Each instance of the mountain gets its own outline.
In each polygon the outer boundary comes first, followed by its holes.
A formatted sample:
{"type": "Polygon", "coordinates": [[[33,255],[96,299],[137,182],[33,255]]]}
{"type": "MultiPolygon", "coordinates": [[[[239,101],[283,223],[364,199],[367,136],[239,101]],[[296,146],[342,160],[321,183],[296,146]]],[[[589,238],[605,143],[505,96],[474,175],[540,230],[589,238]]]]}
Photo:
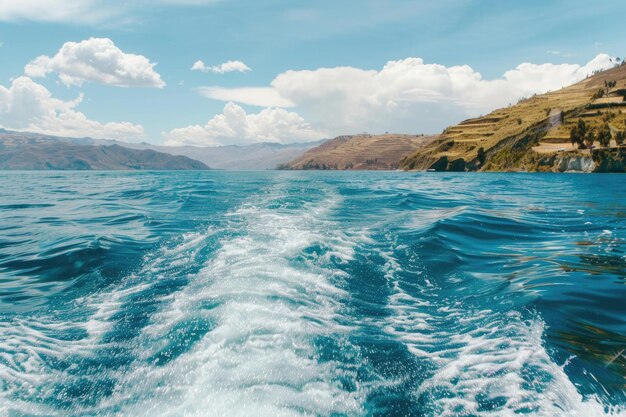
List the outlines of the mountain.
{"type": "Polygon", "coordinates": [[[149,149],[174,155],[184,155],[200,161],[215,169],[236,170],[263,170],[274,169],[278,166],[298,157],[308,150],[326,141],[324,140],[314,142],[285,144],[271,143],[261,143],[246,145],[232,145],[211,147],[177,146],[162,146],[143,143],[138,144],[117,142],[116,143],[126,147],[138,149],[149,149]]]}
{"type": "Polygon", "coordinates": [[[619,146],[616,141],[626,129],[626,64],[593,75],[578,83],[560,90],[521,100],[515,105],[499,109],[485,116],[463,121],[455,126],[448,127],[439,138],[402,160],[401,167],[408,170],[425,170],[429,169],[455,171],[473,170],[488,171],[625,171],[626,149],[619,146]],[[603,131],[610,131],[612,138],[606,148],[601,149],[601,144],[596,140],[592,149],[585,149],[584,140],[574,146],[570,140],[570,131],[583,125],[585,137],[589,137],[589,132],[597,137],[603,131]]]}
{"type": "MultiPolygon", "coordinates": [[[[116,146],[137,151],[148,150],[155,153],[186,157],[201,162],[204,168],[190,168],[194,169],[206,169],[210,167],[214,169],[237,170],[260,170],[275,169],[278,165],[283,164],[301,155],[309,149],[319,145],[326,140],[303,143],[280,144],[276,143],[260,143],[248,145],[234,145],[207,147],[183,146],[165,146],[146,143],[134,143],[104,139],[60,137],[34,133],[14,132],[0,129],[0,143],[17,145],[27,143],[40,145],[44,144],[54,144],[64,148],[68,152],[72,151],[68,148],[59,144],[71,145],[116,146]]],[[[1,150],[0,153],[4,154],[8,150],[1,150]]],[[[21,161],[20,164],[24,165],[27,161],[21,161]]],[[[127,168],[109,168],[113,169],[129,169],[127,168]]],[[[143,168],[147,169],[162,169],[160,168],[143,168]]],[[[106,168],[92,168],[96,169],[108,169],[106,168]]]]}
{"type": "Polygon", "coordinates": [[[344,170],[348,169],[361,170],[384,170],[397,169],[402,157],[420,148],[433,140],[434,136],[390,134],[378,135],[360,134],[362,135],[340,136],[309,150],[299,157],[282,166],[282,169],[304,170],[309,169],[323,169],[344,170]]]}
{"type": "Polygon", "coordinates": [[[0,130],[0,169],[5,170],[203,170],[210,169],[203,163],[184,156],[175,156],[151,150],[138,150],[125,148],[115,144],[106,146],[88,144],[90,139],[69,139],[30,133],[12,132],[0,130]]]}

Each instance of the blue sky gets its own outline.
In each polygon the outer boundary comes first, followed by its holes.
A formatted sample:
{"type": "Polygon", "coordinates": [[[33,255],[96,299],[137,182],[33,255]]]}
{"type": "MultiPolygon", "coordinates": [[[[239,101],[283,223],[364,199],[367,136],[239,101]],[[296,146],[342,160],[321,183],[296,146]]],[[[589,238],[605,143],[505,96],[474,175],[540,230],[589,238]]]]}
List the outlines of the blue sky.
{"type": "Polygon", "coordinates": [[[266,140],[288,142],[362,131],[436,132],[458,119],[481,114],[527,94],[560,87],[585,75],[579,69],[609,66],[606,58],[585,66],[601,53],[613,58],[626,54],[625,1],[478,1],[474,0],[408,1],[324,1],[166,0],[125,2],[121,0],[5,0],[0,7],[0,89],[0,124],[7,128],[112,137],[158,143],[208,145],[266,140]],[[119,53],[139,55],[154,65],[147,79],[156,73],[166,85],[120,86],[92,73],[67,86],[59,77],[69,64],[53,59],[66,42],[86,42],[90,39],[109,39],[119,53]],[[41,54],[51,58],[44,77],[28,74],[32,84],[22,80],[26,90],[43,86],[50,94],[52,113],[46,108],[30,115],[27,109],[6,108],[15,101],[12,81],[25,74],[25,66],[41,54]],[[209,68],[232,60],[244,63],[252,71],[216,73],[190,70],[199,59],[209,68]],[[73,131],[69,119],[84,117],[99,124],[127,122],[138,129],[97,126],[82,122],[73,131]],[[508,80],[502,76],[522,63],[555,64],[549,67],[527,68],[508,80]],[[82,99],[65,118],[67,104],[81,95],[82,99]],[[387,71],[382,69],[390,60],[399,63],[387,71]],[[215,88],[206,91],[200,87],[220,87],[220,100],[215,88]],[[454,68],[465,68],[459,80],[454,68]],[[280,94],[281,100],[265,98],[280,94]],[[473,80],[480,73],[481,82],[473,80]],[[63,116],[63,121],[49,119],[63,116]]]}

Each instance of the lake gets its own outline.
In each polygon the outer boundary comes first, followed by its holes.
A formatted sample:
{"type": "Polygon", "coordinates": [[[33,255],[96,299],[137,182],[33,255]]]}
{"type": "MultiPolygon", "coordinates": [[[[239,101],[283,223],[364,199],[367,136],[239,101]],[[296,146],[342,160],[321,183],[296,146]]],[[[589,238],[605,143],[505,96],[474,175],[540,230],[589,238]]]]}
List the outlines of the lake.
{"type": "Polygon", "coordinates": [[[175,416],[188,415],[261,416],[572,416],[625,415],[626,395],[626,175],[408,173],[398,172],[5,172],[0,174],[0,416],[175,416]]]}

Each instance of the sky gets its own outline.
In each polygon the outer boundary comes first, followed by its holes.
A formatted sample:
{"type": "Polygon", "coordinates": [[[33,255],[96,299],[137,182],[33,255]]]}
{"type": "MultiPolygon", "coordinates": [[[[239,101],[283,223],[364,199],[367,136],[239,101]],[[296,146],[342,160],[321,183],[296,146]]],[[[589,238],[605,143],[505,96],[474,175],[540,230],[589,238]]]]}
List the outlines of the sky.
{"type": "Polygon", "coordinates": [[[466,118],[478,116],[531,95],[554,90],[583,79],[593,71],[613,67],[626,53],[626,3],[622,0],[589,1],[567,0],[538,1],[492,0],[343,0],[339,1],[235,0],[2,0],[0,4],[0,127],[63,136],[104,138],[169,145],[211,146],[260,142],[302,142],[355,133],[435,133],[466,118]]]}

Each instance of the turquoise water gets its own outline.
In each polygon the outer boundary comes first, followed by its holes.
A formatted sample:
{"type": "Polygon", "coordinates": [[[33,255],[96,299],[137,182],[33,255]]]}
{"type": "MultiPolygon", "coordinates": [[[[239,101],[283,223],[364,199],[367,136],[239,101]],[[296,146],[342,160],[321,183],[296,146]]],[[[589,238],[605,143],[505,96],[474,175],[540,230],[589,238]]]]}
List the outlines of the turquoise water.
{"type": "Polygon", "coordinates": [[[15,416],[302,416],[576,416],[625,415],[626,317],[626,176],[608,175],[298,172],[57,173],[17,172],[0,174],[0,415],[15,416]]]}

